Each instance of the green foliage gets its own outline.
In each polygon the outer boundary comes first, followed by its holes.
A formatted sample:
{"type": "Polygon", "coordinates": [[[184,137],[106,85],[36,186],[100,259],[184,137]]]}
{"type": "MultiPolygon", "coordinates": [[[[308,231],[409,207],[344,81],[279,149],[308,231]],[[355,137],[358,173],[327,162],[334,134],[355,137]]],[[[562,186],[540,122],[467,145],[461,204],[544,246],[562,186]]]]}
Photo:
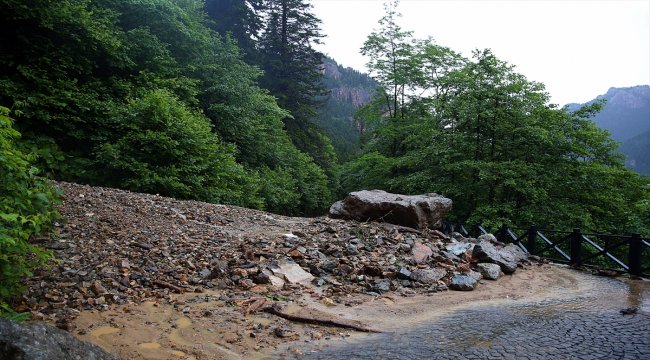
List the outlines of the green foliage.
{"type": "MultiPolygon", "coordinates": [[[[336,163],[331,147],[310,158],[298,150],[283,127],[283,120],[292,118],[288,112],[280,108],[273,97],[257,85],[261,70],[245,63],[236,42],[215,33],[205,15],[203,1],[143,0],[32,1],[1,0],[0,23],[0,105],[20,104],[23,114],[17,128],[24,134],[19,147],[39,154],[39,167],[55,178],[164,194],[171,196],[229,203],[292,213],[304,210],[311,213],[321,212],[332,195],[319,193],[323,186],[327,188],[332,166],[326,175],[316,164],[336,163]],[[300,202],[291,206],[278,206],[281,193],[300,202]],[[324,201],[313,201],[312,195],[299,192],[315,188],[324,201]],[[260,176],[269,172],[276,174],[268,182],[260,176]],[[276,187],[288,173],[294,178],[285,179],[286,186],[276,187]],[[310,176],[293,176],[306,171],[310,176]]],[[[316,140],[307,143],[325,142],[316,131],[316,140]]]]}
{"type": "Polygon", "coordinates": [[[621,233],[644,231],[647,222],[646,205],[648,190],[640,177],[625,168],[616,144],[588,118],[602,109],[602,104],[596,103],[574,112],[548,104],[549,97],[542,84],[532,82],[514,71],[514,67],[495,57],[489,50],[475,51],[473,59],[466,59],[449,49],[435,44],[430,40],[415,40],[395,23],[397,15],[393,5],[389,6],[380,30],[370,35],[363,49],[371,59],[369,64],[381,87],[377,98],[356,115],[367,130],[363,154],[345,166],[342,179],[343,190],[349,191],[364,188],[380,188],[401,193],[439,192],[454,200],[453,218],[496,226],[505,223],[527,227],[534,222],[541,227],[565,229],[579,227],[586,231],[621,233]]]}
{"type": "Polygon", "coordinates": [[[131,101],[117,116],[111,138],[97,149],[96,166],[103,169],[100,181],[111,186],[142,192],[154,193],[186,199],[197,198],[213,202],[223,202],[254,207],[261,207],[260,199],[246,197],[256,193],[256,189],[243,167],[235,162],[233,147],[222,144],[210,128],[209,120],[199,113],[190,109],[167,90],[155,90],[131,101]]]}
{"type": "Polygon", "coordinates": [[[30,165],[34,157],[17,150],[16,141],[20,135],[12,126],[12,122],[9,116],[9,109],[0,106],[0,314],[19,319],[23,316],[12,313],[5,302],[22,291],[21,281],[23,277],[31,275],[31,270],[39,266],[45,265],[51,257],[50,253],[30,243],[34,237],[45,235],[58,216],[54,208],[58,194],[45,180],[36,176],[38,170],[30,165]]]}

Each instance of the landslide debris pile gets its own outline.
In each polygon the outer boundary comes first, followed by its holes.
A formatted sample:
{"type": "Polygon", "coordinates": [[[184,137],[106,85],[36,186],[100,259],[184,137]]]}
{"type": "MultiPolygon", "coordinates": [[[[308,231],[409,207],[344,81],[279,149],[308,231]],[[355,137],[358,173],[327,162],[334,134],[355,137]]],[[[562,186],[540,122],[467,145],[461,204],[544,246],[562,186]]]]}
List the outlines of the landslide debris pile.
{"type": "Polygon", "coordinates": [[[201,292],[209,289],[220,290],[223,300],[256,296],[292,300],[307,294],[327,302],[354,305],[355,298],[347,295],[362,293],[378,294],[392,291],[405,296],[446,290],[450,287],[470,291],[482,276],[495,279],[503,271],[512,272],[526,257],[515,245],[502,246],[488,236],[478,239],[467,239],[455,233],[451,238],[436,230],[419,230],[383,223],[365,223],[325,218],[291,218],[238,207],[179,200],[158,196],[61,182],[56,184],[64,191],[63,203],[59,208],[64,219],[57,227],[57,234],[40,245],[53,251],[58,261],[49,268],[38,270],[28,282],[28,289],[17,309],[51,318],[72,318],[80,309],[105,309],[112,304],[124,304],[152,298],[169,298],[173,292],[201,292]]]}

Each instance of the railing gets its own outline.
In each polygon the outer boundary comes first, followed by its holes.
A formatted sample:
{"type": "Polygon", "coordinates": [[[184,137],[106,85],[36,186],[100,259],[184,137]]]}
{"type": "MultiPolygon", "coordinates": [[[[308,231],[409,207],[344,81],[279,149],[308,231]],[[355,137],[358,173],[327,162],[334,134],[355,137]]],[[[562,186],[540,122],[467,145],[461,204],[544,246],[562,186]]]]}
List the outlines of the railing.
{"type": "MultiPolygon", "coordinates": [[[[575,266],[586,266],[629,273],[636,276],[650,277],[650,239],[642,238],[639,234],[623,235],[595,234],[584,234],[577,228],[570,232],[551,230],[542,230],[533,225],[526,229],[520,228],[511,228],[504,224],[493,235],[501,242],[515,244],[527,253],[546,258],[554,262],[565,263],[575,266]]],[[[464,225],[447,223],[442,227],[445,233],[458,232],[465,236],[472,236],[477,237],[491,232],[478,223],[468,229],[464,225]]]]}

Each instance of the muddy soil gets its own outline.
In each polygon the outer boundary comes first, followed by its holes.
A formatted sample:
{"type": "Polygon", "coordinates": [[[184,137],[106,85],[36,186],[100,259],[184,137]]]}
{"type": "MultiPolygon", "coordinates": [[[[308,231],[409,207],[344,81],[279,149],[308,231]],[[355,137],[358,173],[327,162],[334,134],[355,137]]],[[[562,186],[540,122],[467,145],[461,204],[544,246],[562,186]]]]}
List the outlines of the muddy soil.
{"type": "MultiPolygon", "coordinates": [[[[113,307],[106,311],[82,311],[75,320],[75,336],[97,344],[106,350],[125,359],[238,359],[277,358],[286,355],[300,355],[303,345],[328,345],[364,334],[350,330],[291,322],[265,312],[244,316],[243,307],[219,300],[220,295],[217,290],[198,294],[172,295],[172,301],[154,301],[113,307]]],[[[407,297],[386,294],[382,296],[353,295],[355,306],[329,306],[310,296],[303,296],[300,300],[289,303],[284,312],[316,318],[345,320],[382,331],[390,331],[417,325],[461,308],[477,304],[498,303],[565,296],[584,291],[572,271],[553,265],[539,265],[482,285],[472,292],[445,292],[407,297]]]]}

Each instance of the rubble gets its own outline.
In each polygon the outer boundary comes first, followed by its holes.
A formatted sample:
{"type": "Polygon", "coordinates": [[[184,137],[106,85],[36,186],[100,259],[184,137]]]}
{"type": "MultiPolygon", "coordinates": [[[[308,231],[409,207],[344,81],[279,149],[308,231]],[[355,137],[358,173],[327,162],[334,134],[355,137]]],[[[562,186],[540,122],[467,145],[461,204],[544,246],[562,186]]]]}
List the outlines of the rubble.
{"type": "Polygon", "coordinates": [[[259,296],[290,301],[308,295],[329,306],[345,303],[349,294],[396,292],[404,296],[441,291],[452,285],[456,276],[470,274],[478,262],[498,263],[509,274],[524,258],[512,247],[500,247],[456,234],[450,237],[438,231],[425,228],[417,229],[384,223],[349,221],[327,218],[291,218],[237,207],[171,199],[155,195],[139,194],[119,190],[60,182],[55,184],[65,192],[59,209],[65,220],[57,224],[55,237],[38,244],[52,250],[58,261],[48,268],[37,270],[27,282],[27,293],[14,305],[17,311],[27,311],[52,320],[74,318],[79,310],[105,310],[111,306],[142,302],[149,299],[170,299],[172,294],[219,290],[228,305],[233,298],[244,299],[259,296]]]}
{"type": "Polygon", "coordinates": [[[526,259],[526,254],[516,246],[496,246],[492,243],[488,241],[481,241],[480,243],[474,246],[471,256],[481,262],[492,263],[499,265],[505,274],[511,274],[516,270],[518,262],[526,259]]]}

